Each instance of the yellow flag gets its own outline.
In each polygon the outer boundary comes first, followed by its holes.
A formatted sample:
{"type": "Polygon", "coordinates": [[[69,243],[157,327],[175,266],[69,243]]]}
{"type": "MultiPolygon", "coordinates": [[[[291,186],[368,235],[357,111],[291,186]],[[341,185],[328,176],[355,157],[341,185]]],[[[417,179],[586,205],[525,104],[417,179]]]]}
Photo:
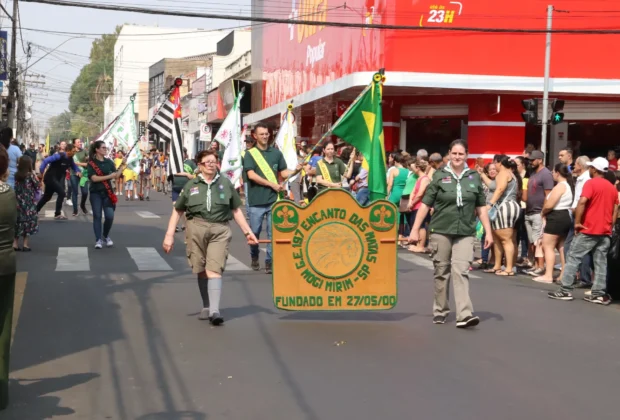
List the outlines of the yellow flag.
{"type": "Polygon", "coordinates": [[[46,138],[45,147],[45,154],[48,155],[49,155],[50,149],[50,139],[49,132],[46,138]]]}

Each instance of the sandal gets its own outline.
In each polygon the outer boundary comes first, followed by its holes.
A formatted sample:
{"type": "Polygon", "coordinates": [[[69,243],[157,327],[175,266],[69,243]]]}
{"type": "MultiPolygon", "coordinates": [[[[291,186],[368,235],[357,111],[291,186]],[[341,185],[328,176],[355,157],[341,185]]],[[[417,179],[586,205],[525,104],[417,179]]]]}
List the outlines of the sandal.
{"type": "Polygon", "coordinates": [[[500,270],[496,272],[495,271],[495,275],[500,276],[513,276],[516,274],[512,271],[509,272],[504,270],[500,270]]]}
{"type": "Polygon", "coordinates": [[[488,273],[495,274],[503,270],[500,269],[490,268],[488,269],[483,270],[484,273],[488,273]]]}
{"type": "Polygon", "coordinates": [[[22,250],[24,252],[30,252],[32,251],[30,247],[23,247],[22,250]]]}

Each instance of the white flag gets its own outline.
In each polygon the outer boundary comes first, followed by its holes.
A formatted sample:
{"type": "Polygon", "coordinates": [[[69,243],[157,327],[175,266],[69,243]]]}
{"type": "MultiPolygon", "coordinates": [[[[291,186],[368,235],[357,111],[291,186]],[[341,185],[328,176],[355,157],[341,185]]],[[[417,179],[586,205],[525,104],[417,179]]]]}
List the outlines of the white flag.
{"type": "MultiPolygon", "coordinates": [[[[285,117],[276,136],[275,141],[276,145],[282,153],[287,164],[287,169],[293,171],[295,170],[298,164],[298,160],[295,139],[294,115],[290,109],[286,111],[285,117]]],[[[289,180],[290,182],[297,178],[297,175],[289,180]]]]}
{"type": "Polygon", "coordinates": [[[100,139],[106,143],[110,154],[113,149],[122,149],[126,151],[132,148],[130,155],[127,158],[127,168],[138,174],[140,173],[140,161],[142,157],[141,153],[138,147],[133,147],[137,140],[137,129],[136,127],[133,100],[125,108],[104,136],[100,139]]]}
{"type": "Polygon", "coordinates": [[[228,178],[236,188],[240,186],[239,181],[242,171],[242,163],[241,154],[243,141],[242,136],[240,108],[239,105],[244,92],[239,92],[234,104],[222,124],[214,139],[221,145],[225,147],[225,151],[222,159],[220,172],[228,178]]]}

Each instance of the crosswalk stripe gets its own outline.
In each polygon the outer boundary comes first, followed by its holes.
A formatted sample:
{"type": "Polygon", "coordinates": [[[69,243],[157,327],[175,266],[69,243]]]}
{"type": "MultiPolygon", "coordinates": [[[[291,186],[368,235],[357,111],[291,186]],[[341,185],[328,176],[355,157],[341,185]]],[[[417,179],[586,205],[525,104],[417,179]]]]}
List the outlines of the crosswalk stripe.
{"type": "Polygon", "coordinates": [[[140,271],[172,271],[172,269],[154,247],[128,247],[127,249],[131,257],[134,261],[140,271]]]}
{"type": "Polygon", "coordinates": [[[88,251],[87,247],[59,247],[58,250],[56,270],[54,271],[90,271],[90,266],[88,256],[88,251]]]}
{"type": "MultiPolygon", "coordinates": [[[[55,211],[53,210],[45,210],[45,218],[54,218],[55,216],[55,211]]],[[[65,214],[64,210],[61,210],[61,215],[64,216],[65,216],[65,214]]]]}
{"type": "Polygon", "coordinates": [[[237,259],[233,256],[229,254],[226,264],[225,270],[228,271],[251,271],[251,268],[237,259]]]}
{"type": "Polygon", "coordinates": [[[143,218],[160,218],[160,216],[148,211],[136,211],[135,213],[139,216],[143,218]]]}

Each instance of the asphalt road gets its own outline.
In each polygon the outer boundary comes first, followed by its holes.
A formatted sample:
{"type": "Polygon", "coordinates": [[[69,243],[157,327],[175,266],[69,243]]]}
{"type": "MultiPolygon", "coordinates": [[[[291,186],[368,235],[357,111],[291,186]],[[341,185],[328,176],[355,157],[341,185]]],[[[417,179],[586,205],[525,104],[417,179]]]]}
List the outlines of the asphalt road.
{"type": "Polygon", "coordinates": [[[32,239],[33,253],[18,255],[19,314],[12,350],[10,407],[0,414],[0,420],[78,419],[203,420],[236,419],[243,420],[478,419],[618,419],[617,397],[620,368],[620,311],[617,306],[602,307],[579,300],[565,302],[551,301],[544,295],[551,287],[523,278],[501,278],[476,272],[471,281],[472,300],[482,323],[473,330],[456,330],[453,315],[447,325],[431,324],[432,279],[429,259],[403,253],[399,258],[399,303],[393,311],[345,313],[294,313],[278,311],[272,305],[270,276],[249,270],[249,252],[237,227],[224,288],[222,307],[226,326],[215,328],[196,318],[201,303],[196,283],[185,262],[182,235],[178,234],[174,253],[166,256],[160,248],[170,211],[170,198],[155,193],[152,202],[120,202],[112,234],[114,248],[95,251],[92,225],[86,216],[60,223],[42,216],[40,234],[32,239]]]}

